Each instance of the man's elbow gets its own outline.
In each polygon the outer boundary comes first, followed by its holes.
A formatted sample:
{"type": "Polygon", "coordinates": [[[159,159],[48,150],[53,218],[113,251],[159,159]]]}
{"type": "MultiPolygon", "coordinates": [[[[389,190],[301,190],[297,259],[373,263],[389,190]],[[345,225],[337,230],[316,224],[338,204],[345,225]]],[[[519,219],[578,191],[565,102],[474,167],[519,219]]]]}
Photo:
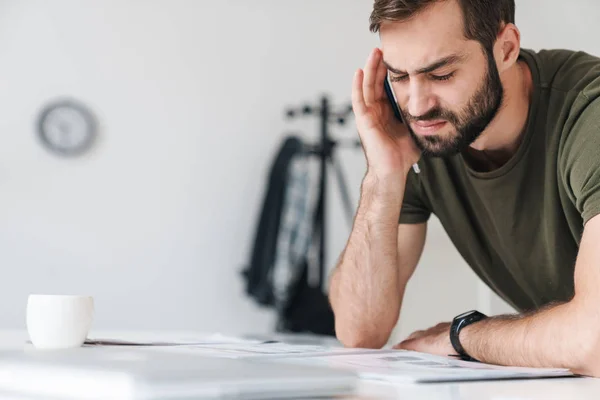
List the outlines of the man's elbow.
{"type": "MultiPolygon", "coordinates": [[[[588,315],[591,317],[585,318],[578,318],[577,323],[573,324],[574,329],[572,332],[573,338],[571,352],[574,363],[570,368],[574,373],[586,376],[600,378],[600,318],[596,317],[594,312],[580,309],[577,315],[588,315]]],[[[571,312],[575,315],[575,311],[571,312]]]]}
{"type": "Polygon", "coordinates": [[[387,340],[382,340],[380,337],[364,335],[358,335],[354,334],[352,335],[338,335],[337,337],[344,347],[349,348],[376,349],[381,349],[387,342],[387,340]]]}
{"type": "Polygon", "coordinates": [[[591,329],[586,333],[587,339],[584,341],[580,342],[582,354],[580,361],[573,372],[583,375],[598,378],[600,378],[600,327],[591,329]]]}
{"type": "Polygon", "coordinates": [[[387,342],[391,333],[391,329],[383,329],[375,331],[353,327],[344,328],[336,324],[336,333],[337,339],[341,342],[344,347],[351,348],[376,349],[381,349],[387,342]]]}
{"type": "Polygon", "coordinates": [[[587,354],[583,362],[579,363],[577,367],[571,370],[576,374],[597,378],[600,378],[600,361],[597,359],[600,357],[600,353],[596,352],[593,354],[587,354]]]}

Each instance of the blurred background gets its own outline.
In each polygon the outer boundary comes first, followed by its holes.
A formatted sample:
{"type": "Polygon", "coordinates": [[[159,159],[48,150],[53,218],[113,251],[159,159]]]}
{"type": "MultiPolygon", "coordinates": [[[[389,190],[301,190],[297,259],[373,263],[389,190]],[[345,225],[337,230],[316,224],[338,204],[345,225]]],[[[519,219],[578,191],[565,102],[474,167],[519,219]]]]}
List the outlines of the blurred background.
{"type": "MultiPolygon", "coordinates": [[[[362,65],[379,38],[367,30],[372,1],[206,0],[0,0],[0,269],[0,328],[24,328],[26,299],[29,293],[65,293],[94,295],[96,303],[95,329],[174,329],[234,333],[270,333],[275,328],[277,315],[273,307],[260,306],[247,292],[242,270],[248,266],[273,162],[284,139],[293,134],[307,143],[319,143],[320,128],[318,114],[292,119],[285,117],[289,107],[317,106],[325,95],[337,110],[348,109],[353,72],[362,65]],[[66,97],[90,110],[98,126],[94,142],[82,153],[73,157],[56,150],[57,143],[41,141],[40,119],[46,106],[66,97]]],[[[432,218],[423,259],[410,283],[393,341],[473,308],[492,314],[511,312],[510,308],[479,282],[454,249],[436,219],[432,218]]],[[[521,30],[523,47],[536,48],[564,47],[600,53],[596,20],[600,4],[592,0],[563,1],[517,0],[517,24],[521,30]]],[[[327,236],[326,266],[331,271],[350,233],[335,175],[331,169],[326,208],[327,236]]],[[[359,200],[359,187],[366,167],[360,148],[345,146],[336,149],[336,156],[344,170],[353,208],[359,200]]],[[[345,125],[330,124],[330,136],[348,143],[358,139],[351,116],[345,125]]],[[[61,129],[60,118],[78,125],[67,110],[48,130],[61,129]]]]}

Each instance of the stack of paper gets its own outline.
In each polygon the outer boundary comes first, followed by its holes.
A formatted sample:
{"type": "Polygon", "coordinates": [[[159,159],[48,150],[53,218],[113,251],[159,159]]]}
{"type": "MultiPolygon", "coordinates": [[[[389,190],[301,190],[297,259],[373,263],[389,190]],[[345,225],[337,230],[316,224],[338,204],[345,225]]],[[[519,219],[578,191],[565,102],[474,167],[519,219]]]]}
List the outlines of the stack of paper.
{"type": "Polygon", "coordinates": [[[370,353],[339,355],[331,355],[322,357],[289,359],[288,362],[298,363],[348,369],[358,373],[363,379],[371,379],[402,383],[467,381],[476,380],[537,378],[576,376],[566,369],[546,369],[499,366],[475,362],[469,362],[443,357],[403,350],[382,350],[376,353],[370,353]]]}
{"type": "Polygon", "coordinates": [[[326,344],[294,344],[270,339],[266,337],[259,339],[251,339],[218,335],[205,336],[189,336],[169,337],[153,335],[140,336],[118,335],[109,339],[90,339],[86,341],[86,346],[126,346],[149,347],[161,351],[173,351],[208,356],[230,358],[271,357],[290,357],[325,356],[339,354],[353,354],[365,352],[377,352],[377,350],[349,349],[345,348],[337,341],[326,344]]]}
{"type": "Polygon", "coordinates": [[[149,337],[133,340],[127,339],[91,340],[87,342],[89,346],[117,345],[147,346],[157,351],[180,352],[208,357],[265,359],[350,370],[356,373],[362,378],[404,383],[464,381],[479,380],[559,377],[576,376],[567,369],[555,369],[519,368],[498,366],[443,357],[403,350],[383,349],[382,350],[345,348],[340,345],[292,344],[275,340],[266,340],[248,339],[218,335],[212,335],[205,337],[192,336],[188,337],[175,337],[167,340],[163,337],[149,337]]]}
{"type": "Polygon", "coordinates": [[[111,338],[90,338],[85,341],[85,346],[178,346],[201,345],[227,344],[232,343],[260,343],[260,340],[252,339],[247,339],[219,334],[201,335],[196,335],[190,334],[186,335],[178,334],[138,334],[121,334],[111,338]]]}
{"type": "Polygon", "coordinates": [[[378,353],[380,350],[360,349],[352,349],[340,347],[312,345],[298,345],[279,342],[263,342],[261,343],[239,343],[217,344],[208,344],[179,346],[175,349],[171,348],[161,348],[160,350],[187,352],[207,356],[231,358],[289,358],[320,357],[324,356],[357,354],[370,353],[378,353]]]}

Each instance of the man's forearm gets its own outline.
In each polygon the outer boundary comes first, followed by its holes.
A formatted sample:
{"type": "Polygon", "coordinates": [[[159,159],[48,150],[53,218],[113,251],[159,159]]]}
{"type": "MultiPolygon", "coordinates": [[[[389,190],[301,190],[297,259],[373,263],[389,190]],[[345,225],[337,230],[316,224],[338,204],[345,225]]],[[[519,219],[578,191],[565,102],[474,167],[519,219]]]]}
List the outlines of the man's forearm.
{"type": "Polygon", "coordinates": [[[466,352],[475,359],[488,363],[502,365],[547,368],[568,368],[578,373],[589,374],[589,355],[596,351],[598,334],[586,316],[585,307],[578,306],[574,301],[546,307],[534,313],[517,316],[503,316],[491,318],[475,323],[463,329],[460,334],[460,340],[466,352]]]}
{"type": "MultiPolygon", "coordinates": [[[[566,368],[578,374],[600,377],[600,296],[600,267],[600,214],[589,220],[585,226],[574,272],[574,294],[570,301],[546,306],[537,311],[516,316],[503,316],[486,319],[469,325],[460,331],[459,338],[462,346],[471,357],[486,363],[510,366],[554,368],[566,368]]],[[[450,338],[450,323],[445,323],[424,331],[417,332],[399,344],[397,348],[446,356],[454,353],[450,338]]]]}
{"type": "Polygon", "coordinates": [[[367,175],[363,181],[361,198],[350,237],[332,279],[330,295],[331,301],[336,317],[336,332],[343,343],[355,347],[382,347],[398,319],[401,298],[403,293],[398,274],[398,252],[397,248],[398,222],[404,191],[404,183],[401,176],[383,180],[367,175]],[[364,338],[368,338],[368,343],[362,342],[364,338]]]}

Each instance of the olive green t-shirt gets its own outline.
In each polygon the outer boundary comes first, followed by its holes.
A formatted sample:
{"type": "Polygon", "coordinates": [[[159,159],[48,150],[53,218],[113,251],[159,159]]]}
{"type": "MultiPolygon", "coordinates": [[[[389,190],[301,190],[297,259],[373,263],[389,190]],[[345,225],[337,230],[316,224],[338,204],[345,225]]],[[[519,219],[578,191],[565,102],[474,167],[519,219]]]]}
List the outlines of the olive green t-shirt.
{"type": "Polygon", "coordinates": [[[462,154],[444,158],[422,158],[419,162],[421,174],[409,173],[399,223],[421,223],[427,221],[432,213],[437,216],[458,251],[478,276],[494,291],[519,311],[534,310],[550,302],[570,300],[574,292],[574,267],[585,222],[600,212],[600,59],[585,53],[565,50],[542,50],[538,52],[522,48],[520,56],[530,67],[534,87],[526,127],[517,151],[505,165],[490,172],[482,173],[470,168],[462,154]]]}

